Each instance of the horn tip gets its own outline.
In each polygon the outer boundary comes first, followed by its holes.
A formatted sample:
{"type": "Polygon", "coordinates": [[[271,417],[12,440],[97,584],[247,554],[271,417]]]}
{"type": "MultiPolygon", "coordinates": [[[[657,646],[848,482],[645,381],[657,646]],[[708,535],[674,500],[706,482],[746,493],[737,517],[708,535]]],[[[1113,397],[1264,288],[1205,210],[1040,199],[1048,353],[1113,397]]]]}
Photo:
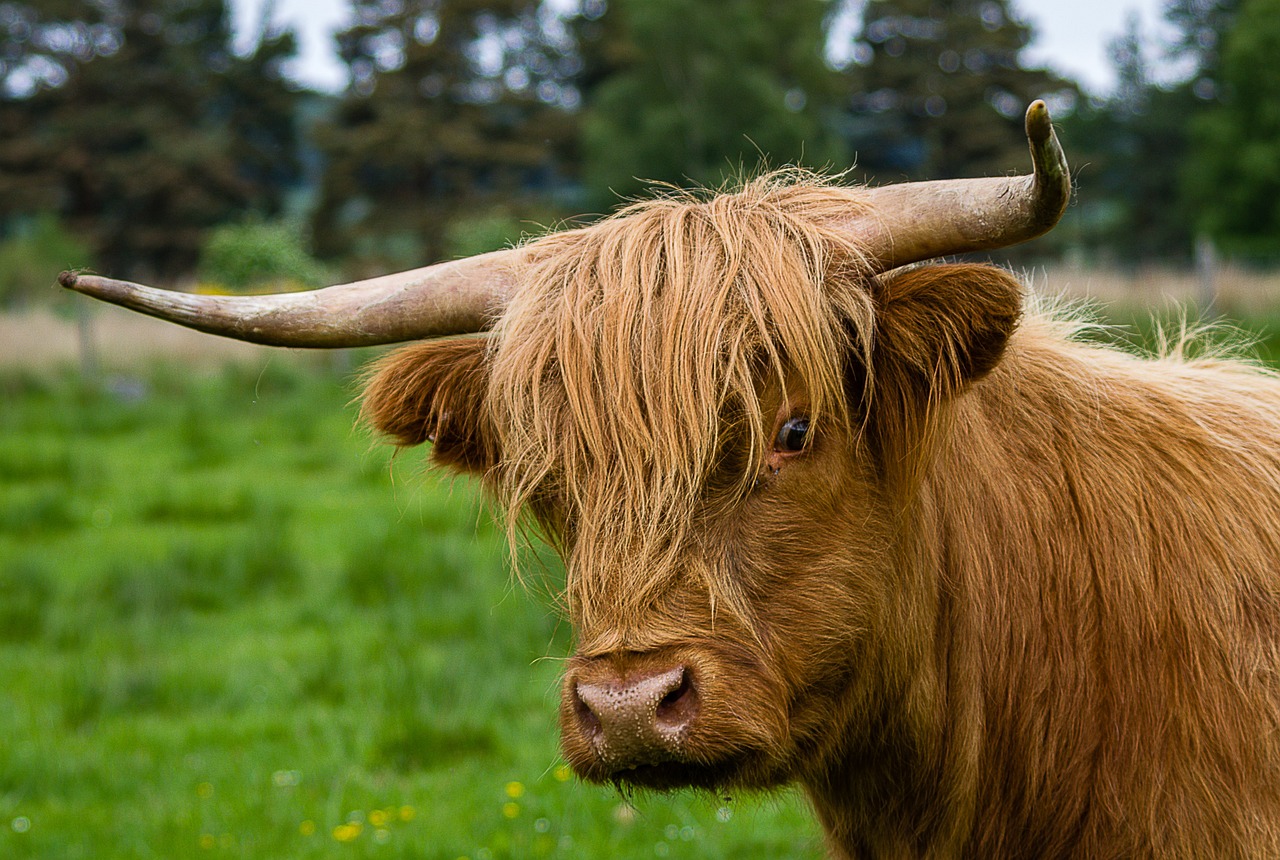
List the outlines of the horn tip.
{"type": "Polygon", "coordinates": [[[1025,118],[1025,124],[1027,136],[1033,143],[1041,144],[1048,140],[1052,134],[1052,124],[1050,115],[1045,100],[1037,99],[1030,104],[1027,110],[1025,118]]]}
{"type": "Polygon", "coordinates": [[[117,304],[121,304],[134,295],[138,285],[90,274],[86,269],[64,271],[58,277],[58,283],[63,287],[93,298],[117,304]]]}

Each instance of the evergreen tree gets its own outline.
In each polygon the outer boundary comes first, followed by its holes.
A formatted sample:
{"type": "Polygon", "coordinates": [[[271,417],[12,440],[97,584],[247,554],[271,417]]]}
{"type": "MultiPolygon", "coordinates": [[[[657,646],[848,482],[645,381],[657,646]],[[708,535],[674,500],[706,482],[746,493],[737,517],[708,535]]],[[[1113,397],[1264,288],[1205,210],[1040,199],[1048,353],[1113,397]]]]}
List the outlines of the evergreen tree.
{"type": "Polygon", "coordinates": [[[49,91],[64,85],[81,64],[97,57],[111,56],[119,51],[121,35],[117,21],[103,8],[75,0],[42,0],[38,2],[7,2],[0,5],[0,231],[12,233],[5,225],[16,215],[32,216],[54,210],[65,216],[59,153],[63,140],[53,129],[51,110],[58,100],[49,91]]]}
{"type": "Polygon", "coordinates": [[[609,15],[606,0],[579,0],[579,13],[573,20],[572,36],[581,62],[574,79],[583,103],[591,103],[598,87],[609,80],[613,75],[637,61],[636,47],[627,37],[623,23],[623,16],[618,14],[609,15]]]}
{"type": "Polygon", "coordinates": [[[1141,19],[1137,12],[1131,10],[1125,20],[1125,28],[1121,35],[1110,41],[1108,50],[1116,76],[1116,87],[1107,101],[1117,114],[1128,116],[1138,116],[1144,113],[1149,106],[1153,84],[1152,77],[1146,55],[1147,43],[1141,30],[1141,19]]]}
{"type": "Polygon", "coordinates": [[[250,195],[247,205],[255,218],[274,218],[286,213],[289,195],[304,182],[301,150],[304,145],[302,123],[306,103],[317,96],[303,91],[289,80],[284,67],[298,55],[297,37],[292,30],[271,28],[265,18],[251,53],[230,57],[214,80],[215,96],[209,106],[210,121],[221,124],[229,131],[227,156],[235,163],[237,174],[249,183],[250,195]]]}
{"type": "Polygon", "coordinates": [[[1273,258],[1280,254],[1280,64],[1280,0],[1243,0],[1235,24],[1224,39],[1221,63],[1222,100],[1199,116],[1193,124],[1193,149],[1186,165],[1186,186],[1189,199],[1198,215],[1197,226],[1226,248],[1273,258]]]}
{"type": "Polygon", "coordinates": [[[583,144],[586,183],[593,207],[607,210],[622,196],[638,194],[647,180],[718,185],[725,176],[754,169],[761,160],[773,167],[789,163],[842,167],[847,153],[831,123],[838,80],[823,60],[823,23],[830,6],[819,0],[723,0],[714,4],[693,0],[612,0],[598,28],[603,38],[585,46],[589,70],[608,70],[587,83],[583,144]]]}
{"type": "MultiPolygon", "coordinates": [[[[1241,155],[1251,147],[1238,134],[1245,123],[1237,113],[1246,106],[1233,97],[1235,83],[1223,49],[1237,39],[1234,24],[1243,7],[1240,0],[1169,0],[1164,14],[1176,32],[1171,51],[1191,64],[1186,79],[1163,87],[1152,80],[1143,57],[1153,40],[1139,32],[1136,19],[1130,19],[1125,33],[1110,46],[1119,81],[1116,91],[1101,103],[1090,105],[1064,124],[1064,138],[1083,167],[1078,176],[1082,203],[1075,220],[1083,226],[1078,235],[1089,246],[1114,253],[1117,260],[1149,258],[1189,261],[1196,234],[1208,232],[1221,244],[1236,247],[1241,225],[1231,223],[1228,210],[1239,213],[1252,225],[1265,222],[1257,206],[1245,201],[1252,189],[1266,186],[1265,171],[1242,180],[1241,155]]],[[[1271,62],[1265,49],[1234,69],[1247,85],[1265,93],[1271,62]]],[[[1267,32],[1266,21],[1255,22],[1259,38],[1267,32]]]]}
{"type": "Polygon", "coordinates": [[[1062,122],[1062,137],[1074,163],[1080,166],[1075,178],[1081,192],[1078,206],[1068,224],[1073,240],[1096,254],[1113,254],[1116,261],[1132,261],[1147,258],[1185,260],[1192,251],[1193,218],[1183,201],[1178,178],[1189,144],[1187,117],[1201,106],[1186,84],[1166,89],[1155,85],[1147,58],[1152,42],[1141,30],[1138,16],[1130,15],[1123,33],[1110,43],[1109,49],[1118,85],[1107,98],[1089,102],[1062,122]]]}
{"type": "Polygon", "coordinates": [[[37,2],[9,0],[0,4],[0,97],[17,98],[65,83],[76,65],[97,56],[111,55],[119,48],[118,32],[110,8],[104,4],[87,4],[79,0],[41,0],[37,2]]]}
{"type": "Polygon", "coordinates": [[[1186,83],[1197,98],[1204,100],[1217,100],[1221,94],[1219,78],[1223,44],[1227,34],[1232,28],[1242,0],[1166,0],[1165,17],[1176,33],[1172,48],[1173,56],[1191,60],[1193,71],[1186,83]]]}
{"type": "Polygon", "coordinates": [[[869,0],[864,8],[862,32],[849,69],[851,132],[860,168],[884,180],[994,175],[1026,167],[1026,144],[1021,122],[1027,105],[1036,98],[1049,97],[1059,111],[1076,103],[1077,87],[1046,70],[1025,68],[1020,55],[1033,36],[1030,27],[1015,16],[1007,0],[869,0]]]}
{"type": "MultiPolygon", "coordinates": [[[[45,40],[52,48],[9,61],[0,115],[0,222],[51,210],[92,245],[102,268],[120,276],[169,279],[191,271],[205,232],[212,225],[238,217],[247,207],[273,215],[297,172],[293,93],[279,66],[296,50],[291,33],[265,33],[248,57],[234,54],[226,0],[55,0],[47,6],[41,1],[38,23],[50,33],[65,34],[45,40]]],[[[8,42],[19,41],[11,28],[4,55],[21,55],[8,42]]]]}
{"type": "Polygon", "coordinates": [[[340,54],[349,71],[349,87],[332,120],[318,130],[318,141],[327,161],[315,223],[317,249],[326,256],[353,255],[372,268],[422,264],[439,258],[445,251],[449,223],[495,205],[516,207],[553,187],[563,151],[575,134],[575,117],[569,112],[579,97],[571,82],[581,65],[565,23],[536,0],[410,0],[395,4],[377,0],[354,0],[354,25],[338,35],[340,54]]]}

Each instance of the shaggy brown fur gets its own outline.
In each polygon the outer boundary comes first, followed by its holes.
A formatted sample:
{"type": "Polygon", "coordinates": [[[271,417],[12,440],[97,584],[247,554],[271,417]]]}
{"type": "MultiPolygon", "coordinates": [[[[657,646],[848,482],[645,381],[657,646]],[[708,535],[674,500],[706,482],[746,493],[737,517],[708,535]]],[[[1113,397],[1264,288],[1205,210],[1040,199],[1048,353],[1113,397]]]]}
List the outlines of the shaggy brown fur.
{"type": "Polygon", "coordinates": [[[365,393],[367,419],[405,445],[435,438],[435,460],[482,476],[512,513],[531,509],[567,562],[566,606],[579,640],[566,676],[564,752],[583,777],[658,786],[762,787],[802,783],[838,857],[1280,857],[1280,381],[1232,361],[1142,360],[1070,339],[1066,326],[1024,311],[1021,285],[1001,270],[973,266],[930,266],[872,279],[858,248],[839,233],[857,192],[769,176],[732,195],[642,203],[599,225],[538,240],[514,301],[490,336],[415,345],[384,360],[365,393]],[[597,758],[574,713],[576,680],[603,671],[640,675],[684,665],[696,680],[699,709],[674,761],[614,774],[597,758]],[[803,452],[782,451],[772,440],[791,416],[809,416],[814,429],[803,452]]]}

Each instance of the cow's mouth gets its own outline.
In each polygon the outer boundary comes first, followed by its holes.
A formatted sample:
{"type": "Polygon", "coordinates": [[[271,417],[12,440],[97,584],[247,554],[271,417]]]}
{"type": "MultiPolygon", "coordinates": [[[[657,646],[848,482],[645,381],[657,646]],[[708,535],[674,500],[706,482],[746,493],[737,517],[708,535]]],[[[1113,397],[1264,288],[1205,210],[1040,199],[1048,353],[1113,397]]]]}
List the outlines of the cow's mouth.
{"type": "Polygon", "coordinates": [[[617,771],[610,775],[608,781],[620,786],[665,791],[688,788],[712,790],[723,787],[731,782],[740,769],[737,765],[726,764],[706,765],[677,762],[667,762],[659,764],[649,764],[617,771]]]}
{"type": "Polygon", "coordinates": [[[764,754],[740,753],[732,757],[709,762],[693,762],[673,760],[656,763],[649,763],[609,770],[599,760],[577,770],[580,777],[589,782],[613,785],[623,790],[634,789],[665,791],[688,789],[718,791],[730,788],[764,788],[777,782],[764,754]]]}

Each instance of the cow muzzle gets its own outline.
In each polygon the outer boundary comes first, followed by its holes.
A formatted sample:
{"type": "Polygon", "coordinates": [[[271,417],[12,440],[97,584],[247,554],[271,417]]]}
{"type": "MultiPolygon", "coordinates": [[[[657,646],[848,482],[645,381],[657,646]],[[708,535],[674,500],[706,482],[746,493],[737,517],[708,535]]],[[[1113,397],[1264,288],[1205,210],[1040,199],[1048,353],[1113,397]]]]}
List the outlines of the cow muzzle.
{"type": "Polygon", "coordinates": [[[575,746],[589,748],[597,768],[612,777],[639,767],[683,760],[686,736],[699,715],[699,695],[693,670],[687,665],[629,667],[601,657],[581,667],[567,679],[565,731],[577,736],[565,740],[575,746]]]}

